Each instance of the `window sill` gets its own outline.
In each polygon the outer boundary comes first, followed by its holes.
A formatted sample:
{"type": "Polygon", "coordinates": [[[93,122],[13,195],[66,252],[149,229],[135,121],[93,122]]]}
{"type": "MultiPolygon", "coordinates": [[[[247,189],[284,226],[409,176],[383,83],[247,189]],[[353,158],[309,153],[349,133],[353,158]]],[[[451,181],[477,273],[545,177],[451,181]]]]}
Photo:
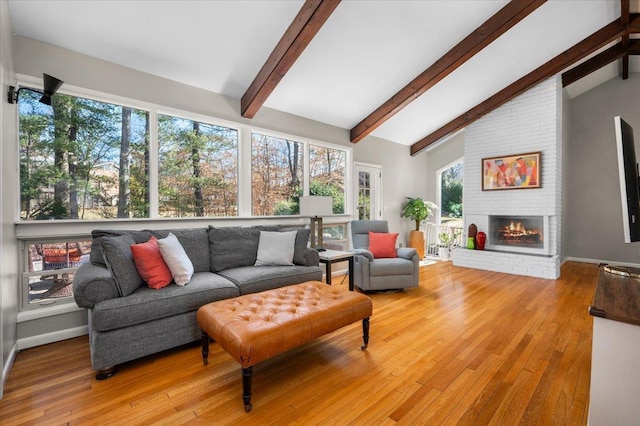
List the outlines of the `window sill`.
{"type": "Polygon", "coordinates": [[[33,309],[18,312],[17,319],[17,323],[29,321],[73,312],[80,311],[86,309],[78,307],[72,300],[71,302],[33,309]]]}

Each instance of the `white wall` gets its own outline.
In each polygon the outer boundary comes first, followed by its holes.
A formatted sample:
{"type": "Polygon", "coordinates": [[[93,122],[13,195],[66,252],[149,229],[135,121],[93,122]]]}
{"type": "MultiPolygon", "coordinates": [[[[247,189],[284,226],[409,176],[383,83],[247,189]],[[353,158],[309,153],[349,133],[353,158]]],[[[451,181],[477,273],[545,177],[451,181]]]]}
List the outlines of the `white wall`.
{"type": "MultiPolygon", "coordinates": [[[[18,308],[17,263],[17,256],[18,248],[13,225],[13,213],[11,203],[1,202],[0,207],[0,348],[0,364],[2,368],[2,380],[0,384],[0,399],[2,396],[4,383],[12,362],[15,351],[17,337],[16,322],[18,308]]],[[[6,98],[9,85],[15,85],[15,76],[13,68],[12,39],[12,29],[7,0],[0,0],[0,84],[2,88],[0,92],[0,147],[1,151],[0,168],[0,200],[6,200],[9,192],[15,192],[14,184],[16,179],[15,171],[17,154],[16,133],[16,107],[7,103],[6,98]]]]}

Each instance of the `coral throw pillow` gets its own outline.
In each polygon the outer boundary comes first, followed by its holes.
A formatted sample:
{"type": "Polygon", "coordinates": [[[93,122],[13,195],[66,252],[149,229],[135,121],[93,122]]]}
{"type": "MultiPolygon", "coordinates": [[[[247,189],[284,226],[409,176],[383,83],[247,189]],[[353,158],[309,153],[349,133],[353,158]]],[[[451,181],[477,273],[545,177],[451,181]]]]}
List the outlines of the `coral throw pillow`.
{"type": "Polygon", "coordinates": [[[170,270],[162,257],[157,241],[156,237],[152,237],[145,243],[135,244],[131,245],[131,251],[137,271],[150,288],[159,289],[169,285],[172,280],[172,275],[170,270]]]}
{"type": "Polygon", "coordinates": [[[393,258],[397,257],[396,252],[396,241],[399,233],[376,233],[369,231],[369,251],[373,254],[374,258],[393,258]]]}

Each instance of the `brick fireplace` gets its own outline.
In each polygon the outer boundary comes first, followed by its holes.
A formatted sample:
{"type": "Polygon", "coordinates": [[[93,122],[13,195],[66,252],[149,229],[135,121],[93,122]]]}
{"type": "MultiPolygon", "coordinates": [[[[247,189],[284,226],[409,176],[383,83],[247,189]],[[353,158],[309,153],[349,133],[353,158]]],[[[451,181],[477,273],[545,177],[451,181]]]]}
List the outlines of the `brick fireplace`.
{"type": "Polygon", "coordinates": [[[562,85],[559,77],[552,77],[468,126],[465,130],[465,142],[463,196],[465,229],[472,223],[487,234],[488,240],[484,251],[456,248],[453,253],[454,265],[508,273],[554,279],[560,276],[560,256],[562,185],[562,150],[563,142],[562,85]],[[482,191],[482,158],[513,155],[541,150],[541,188],[482,191]]]}

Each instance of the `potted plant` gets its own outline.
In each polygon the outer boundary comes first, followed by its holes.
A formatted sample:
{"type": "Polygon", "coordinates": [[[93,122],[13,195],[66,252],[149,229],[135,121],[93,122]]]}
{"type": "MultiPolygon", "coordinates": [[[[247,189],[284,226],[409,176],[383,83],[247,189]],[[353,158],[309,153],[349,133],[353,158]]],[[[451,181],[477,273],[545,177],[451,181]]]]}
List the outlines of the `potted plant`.
{"type": "Polygon", "coordinates": [[[451,252],[451,248],[455,245],[456,241],[461,234],[460,231],[455,231],[451,229],[447,229],[447,231],[441,232],[438,236],[440,242],[439,245],[439,256],[444,260],[448,260],[451,252]]]}
{"type": "Polygon", "coordinates": [[[402,217],[405,217],[415,221],[415,229],[410,232],[408,246],[416,249],[417,252],[420,259],[424,258],[425,252],[425,239],[424,232],[420,230],[420,226],[428,217],[432,213],[430,212],[438,207],[435,204],[429,201],[425,201],[420,198],[415,198],[407,197],[408,201],[403,210],[402,217]]]}

